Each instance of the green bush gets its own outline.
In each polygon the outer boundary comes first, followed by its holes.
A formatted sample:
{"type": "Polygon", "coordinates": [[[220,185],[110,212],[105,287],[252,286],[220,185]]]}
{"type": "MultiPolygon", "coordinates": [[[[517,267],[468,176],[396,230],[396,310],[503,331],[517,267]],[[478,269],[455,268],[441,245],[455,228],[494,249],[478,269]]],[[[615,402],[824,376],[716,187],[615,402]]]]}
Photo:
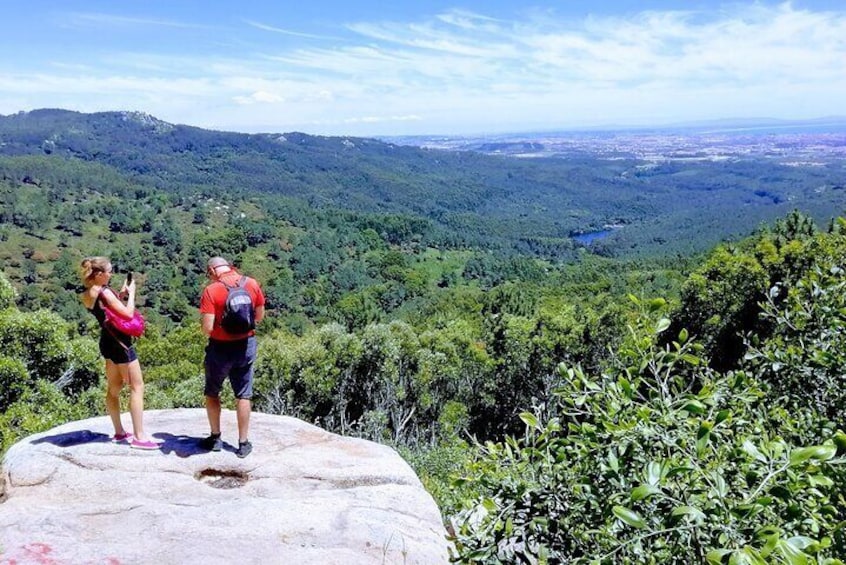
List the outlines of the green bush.
{"type": "Polygon", "coordinates": [[[775,329],[772,335],[762,343],[754,344],[745,357],[771,387],[774,399],[795,410],[811,409],[830,420],[843,424],[843,409],[846,404],[846,289],[846,242],[840,241],[840,248],[832,249],[791,288],[785,289],[780,285],[773,287],[766,302],[762,306],[762,315],[774,325],[775,329]]]}
{"type": "Polygon", "coordinates": [[[676,335],[682,329],[687,329],[704,347],[706,357],[713,366],[720,369],[735,368],[743,353],[743,334],[759,327],[759,304],[771,283],[768,271],[756,255],[741,247],[718,247],[702,265],[686,281],[682,289],[681,304],[673,320],[670,336],[676,335]]]}
{"type": "Polygon", "coordinates": [[[0,274],[0,311],[14,307],[17,299],[17,292],[8,279],[1,271],[0,274]]]}
{"type": "MultiPolygon", "coordinates": [[[[167,389],[167,394],[173,408],[198,408],[204,406],[204,398],[203,394],[204,384],[204,377],[202,372],[182,376],[181,380],[167,389]]],[[[227,406],[232,405],[228,398],[232,396],[230,387],[224,386],[221,397],[222,402],[228,402],[227,406]]]]}
{"type": "Polygon", "coordinates": [[[56,384],[67,394],[76,395],[96,385],[104,372],[104,362],[99,352],[98,345],[94,340],[86,337],[78,337],[68,342],[68,355],[67,366],[56,384]]]}
{"type": "Polygon", "coordinates": [[[204,350],[207,340],[201,332],[198,324],[192,324],[185,326],[179,327],[160,337],[154,334],[147,334],[136,342],[136,350],[143,369],[151,367],[166,366],[179,362],[190,362],[202,368],[204,356],[204,350]]]}
{"type": "Polygon", "coordinates": [[[746,372],[717,373],[708,368],[700,354],[702,348],[688,340],[684,331],[668,347],[656,347],[654,336],[666,330],[670,322],[661,318],[649,333],[634,329],[630,341],[620,349],[617,363],[599,376],[587,375],[575,367],[561,367],[561,383],[548,406],[520,416],[527,427],[524,437],[486,444],[473,472],[455,483],[479,494],[454,514],[456,561],[463,563],[770,563],[837,563],[846,556],[839,525],[843,505],[834,484],[841,461],[834,440],[803,447],[788,444],[780,435],[784,410],[771,410],[762,387],[746,372]]]}
{"type": "Polygon", "coordinates": [[[0,411],[4,410],[21,396],[30,380],[29,375],[24,364],[21,360],[0,355],[0,411]]]}
{"type": "Polygon", "coordinates": [[[459,488],[448,479],[452,476],[460,476],[469,472],[473,454],[476,448],[465,441],[457,438],[441,442],[437,446],[425,445],[418,445],[413,447],[403,446],[397,446],[398,451],[414,470],[425,488],[433,497],[440,508],[453,508],[459,505],[463,499],[474,494],[468,489],[459,488]]]}
{"type": "Polygon", "coordinates": [[[0,311],[0,348],[7,356],[21,359],[25,364],[32,379],[57,380],[65,371],[70,355],[68,344],[69,329],[67,323],[59,316],[54,313],[44,310],[32,312],[23,312],[11,310],[0,311]]]}
{"type": "MultiPolygon", "coordinates": [[[[90,402],[73,402],[65,396],[61,392],[56,386],[40,379],[32,387],[25,390],[19,399],[8,407],[0,416],[0,452],[4,452],[17,441],[27,436],[47,430],[70,421],[82,419],[95,415],[90,412],[90,402]]],[[[102,395],[99,402],[102,406],[102,395]]]]}

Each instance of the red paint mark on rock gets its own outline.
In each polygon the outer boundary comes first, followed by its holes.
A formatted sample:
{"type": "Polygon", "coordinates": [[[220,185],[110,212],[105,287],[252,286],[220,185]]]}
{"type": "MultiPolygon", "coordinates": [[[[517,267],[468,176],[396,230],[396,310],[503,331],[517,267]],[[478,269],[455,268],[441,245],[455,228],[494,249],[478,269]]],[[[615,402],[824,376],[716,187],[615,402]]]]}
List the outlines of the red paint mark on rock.
{"type": "Polygon", "coordinates": [[[28,565],[32,564],[45,565],[59,565],[59,562],[48,555],[53,552],[53,548],[46,543],[35,542],[18,547],[16,551],[10,551],[8,557],[0,558],[0,565],[28,565]]]}
{"type": "MultiPolygon", "coordinates": [[[[14,551],[6,553],[0,547],[0,565],[62,565],[69,562],[62,561],[50,556],[54,550],[49,544],[38,542],[34,542],[19,547],[14,551]]],[[[86,562],[87,565],[123,565],[119,558],[111,556],[95,562],[86,562]]]]}

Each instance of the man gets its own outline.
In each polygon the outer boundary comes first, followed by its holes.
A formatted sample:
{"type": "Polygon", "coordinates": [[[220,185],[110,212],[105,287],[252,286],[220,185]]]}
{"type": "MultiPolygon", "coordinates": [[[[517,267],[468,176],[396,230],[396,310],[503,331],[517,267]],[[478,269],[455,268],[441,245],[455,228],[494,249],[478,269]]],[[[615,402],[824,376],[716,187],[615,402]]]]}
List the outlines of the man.
{"type": "Polygon", "coordinates": [[[200,305],[202,331],[209,337],[205,358],[205,381],[204,396],[211,434],[200,443],[203,448],[210,451],[220,451],[222,447],[220,419],[221,415],[220,392],[224,381],[228,377],[236,398],[236,407],[239,441],[236,455],[242,459],[251,453],[253,447],[248,438],[253,380],[253,366],[256,356],[256,340],[253,328],[264,316],[265,299],[261,288],[254,279],[241,275],[223,257],[212,257],[207,264],[207,274],[211,281],[203,290],[200,305]]]}

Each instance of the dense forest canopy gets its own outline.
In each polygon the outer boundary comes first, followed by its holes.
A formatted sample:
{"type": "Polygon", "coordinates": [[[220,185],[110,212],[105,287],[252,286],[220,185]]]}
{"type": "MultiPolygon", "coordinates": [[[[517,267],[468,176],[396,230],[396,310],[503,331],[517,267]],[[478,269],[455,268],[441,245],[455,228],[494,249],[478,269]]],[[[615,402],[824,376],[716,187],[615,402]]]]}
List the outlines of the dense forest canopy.
{"type": "MultiPolygon", "coordinates": [[[[115,182],[123,178],[136,192],[157,189],[185,201],[207,198],[239,200],[269,196],[321,211],[336,208],[355,213],[396,215],[417,221],[407,229],[427,243],[514,250],[551,258],[574,257],[572,235],[599,229],[607,225],[624,226],[597,251],[613,256],[701,251],[726,238],[747,235],[764,221],[772,221],[797,207],[824,223],[844,207],[843,160],[784,164],[752,156],[743,159],[650,161],[638,158],[584,154],[567,158],[514,159],[466,151],[452,152],[386,143],[370,139],[320,137],[297,133],[254,135],[211,131],[169,124],[143,114],[122,112],[86,114],[57,110],[39,110],[0,118],[0,156],[44,156],[51,169],[82,161],[106,166],[115,182]]],[[[37,169],[18,171],[40,183],[37,169]]],[[[108,189],[108,183],[92,184],[91,189],[108,189]]]]}
{"type": "Polygon", "coordinates": [[[102,374],[95,320],[80,306],[77,267],[83,255],[107,254],[119,273],[135,272],[149,329],[137,343],[149,408],[201,407],[203,346],[196,310],[206,258],[221,253],[264,284],[269,314],[259,330],[255,404],[262,411],[296,416],[334,431],[385,442],[401,450],[440,505],[455,544],[456,563],[841,563],[846,557],[846,436],[843,415],[846,236],[842,161],[792,167],[761,160],[651,164],[598,157],[523,159],[398,146],[375,140],[313,137],[304,134],[246,135],[175,126],[138,113],[79,114],[54,109],[0,117],[0,448],[64,421],[102,414],[102,374]],[[572,236],[611,225],[614,234],[585,247],[572,236]]]}

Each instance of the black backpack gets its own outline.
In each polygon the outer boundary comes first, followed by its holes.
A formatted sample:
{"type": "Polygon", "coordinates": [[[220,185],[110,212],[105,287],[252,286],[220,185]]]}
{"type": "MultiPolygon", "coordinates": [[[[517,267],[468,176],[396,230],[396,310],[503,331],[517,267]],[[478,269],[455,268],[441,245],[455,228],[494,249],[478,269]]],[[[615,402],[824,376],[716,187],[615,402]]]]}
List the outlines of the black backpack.
{"type": "Polygon", "coordinates": [[[247,276],[242,276],[236,286],[229,286],[225,282],[220,281],[227,289],[227,296],[224,307],[224,312],[221,321],[221,326],[227,333],[238,334],[247,333],[255,328],[255,310],[250,293],[245,288],[247,280],[247,276]]]}

